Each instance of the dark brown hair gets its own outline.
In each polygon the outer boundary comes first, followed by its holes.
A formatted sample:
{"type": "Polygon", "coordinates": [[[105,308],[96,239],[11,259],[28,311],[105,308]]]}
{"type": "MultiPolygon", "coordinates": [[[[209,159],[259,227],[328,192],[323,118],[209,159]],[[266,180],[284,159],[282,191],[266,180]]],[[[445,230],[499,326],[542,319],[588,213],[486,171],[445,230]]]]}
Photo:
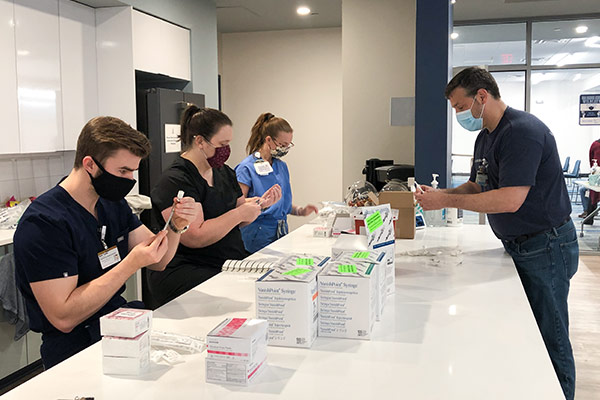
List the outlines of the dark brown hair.
{"type": "Polygon", "coordinates": [[[182,143],[182,150],[188,150],[192,144],[196,136],[201,136],[208,142],[218,132],[220,128],[227,125],[232,126],[232,122],[228,116],[219,110],[208,108],[200,108],[194,105],[189,105],[182,114],[180,123],[181,129],[180,139],[182,143]]]}
{"type": "Polygon", "coordinates": [[[141,158],[147,157],[151,151],[151,146],[147,137],[120,119],[108,116],[100,116],[92,119],[86,123],[81,132],[78,139],[74,165],[76,169],[81,167],[83,158],[89,155],[102,164],[106,159],[114,154],[117,150],[124,149],[141,158]]]}
{"type": "Polygon", "coordinates": [[[474,97],[479,89],[484,89],[496,99],[500,99],[500,93],[496,82],[492,75],[485,69],[477,67],[469,67],[456,74],[447,85],[445,91],[445,97],[448,99],[451,94],[456,88],[460,87],[464,89],[468,97],[474,97]]]}
{"type": "Polygon", "coordinates": [[[251,130],[251,135],[246,148],[249,155],[259,150],[262,145],[264,144],[266,137],[270,136],[272,139],[276,139],[281,131],[289,133],[293,133],[293,130],[289,123],[283,118],[277,117],[270,113],[264,113],[259,116],[251,130]]]}

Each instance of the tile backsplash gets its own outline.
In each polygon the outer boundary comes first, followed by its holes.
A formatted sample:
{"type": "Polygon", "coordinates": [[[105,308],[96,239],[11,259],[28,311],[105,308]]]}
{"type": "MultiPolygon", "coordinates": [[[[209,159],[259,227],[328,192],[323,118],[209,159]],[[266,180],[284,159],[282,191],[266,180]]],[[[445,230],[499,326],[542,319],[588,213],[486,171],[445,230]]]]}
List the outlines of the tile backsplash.
{"type": "Polygon", "coordinates": [[[57,183],[72,170],[75,154],[74,150],[65,152],[60,152],[33,154],[5,155],[0,155],[0,204],[4,204],[12,195],[18,200],[34,196],[38,196],[57,184],[57,183]]]}

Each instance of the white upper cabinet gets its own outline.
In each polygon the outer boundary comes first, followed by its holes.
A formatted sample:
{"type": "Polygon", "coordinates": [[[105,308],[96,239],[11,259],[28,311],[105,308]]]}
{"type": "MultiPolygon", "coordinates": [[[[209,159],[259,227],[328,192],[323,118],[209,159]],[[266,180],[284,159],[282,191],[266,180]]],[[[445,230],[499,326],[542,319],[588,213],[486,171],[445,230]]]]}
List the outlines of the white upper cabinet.
{"type": "Polygon", "coordinates": [[[135,10],[133,10],[133,60],[135,69],[153,73],[162,74],[185,80],[191,80],[190,43],[190,31],[186,29],[135,10]]]}
{"type": "Polygon", "coordinates": [[[0,0],[0,97],[0,120],[3,124],[1,131],[2,144],[0,147],[0,154],[5,154],[18,153],[20,149],[19,142],[18,108],[17,101],[16,62],[15,36],[14,21],[14,5],[12,0],[0,0]]]}
{"type": "Polygon", "coordinates": [[[82,128],[88,120],[98,115],[98,93],[96,55],[96,42],[95,13],[94,9],[68,0],[59,0],[60,47],[60,58],[63,113],[64,150],[75,150],[77,139],[82,128]]]}
{"type": "Polygon", "coordinates": [[[19,128],[20,138],[20,153],[26,153],[55,151],[63,148],[63,130],[60,62],[58,0],[15,0],[14,18],[16,26],[15,37],[17,60],[16,67],[18,91],[17,97],[18,101],[19,128]]]}

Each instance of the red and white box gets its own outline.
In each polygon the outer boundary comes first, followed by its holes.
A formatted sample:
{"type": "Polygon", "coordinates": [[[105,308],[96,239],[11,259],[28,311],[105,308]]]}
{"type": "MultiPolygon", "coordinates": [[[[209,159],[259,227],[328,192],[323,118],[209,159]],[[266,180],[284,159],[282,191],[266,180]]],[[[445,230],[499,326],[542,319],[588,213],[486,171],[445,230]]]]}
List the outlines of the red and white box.
{"type": "Polygon", "coordinates": [[[102,350],[103,356],[120,357],[127,357],[138,358],[150,351],[150,331],[147,331],[133,338],[111,336],[106,336],[102,337],[102,350]]]}
{"type": "Polygon", "coordinates": [[[206,357],[206,381],[210,383],[227,384],[243,386],[246,386],[254,381],[259,374],[265,369],[266,363],[266,356],[251,363],[217,360],[206,357]]]}
{"type": "Polygon", "coordinates": [[[233,318],[227,318],[210,332],[207,334],[207,359],[247,363],[251,363],[263,359],[266,355],[266,351],[268,332],[268,321],[259,319],[233,318]]]}
{"type": "Polygon", "coordinates": [[[113,336],[125,338],[134,338],[151,329],[152,315],[152,311],[150,310],[123,308],[120,308],[106,315],[105,315],[100,318],[100,332],[102,336],[113,336]]]}

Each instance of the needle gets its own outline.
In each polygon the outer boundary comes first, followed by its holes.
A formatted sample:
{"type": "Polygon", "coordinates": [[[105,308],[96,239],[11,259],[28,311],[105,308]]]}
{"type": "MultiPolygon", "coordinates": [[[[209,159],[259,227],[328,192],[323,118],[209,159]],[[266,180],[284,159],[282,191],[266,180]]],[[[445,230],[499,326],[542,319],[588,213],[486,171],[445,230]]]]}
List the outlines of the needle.
{"type": "MultiPolygon", "coordinates": [[[[175,210],[175,205],[173,205],[173,206],[167,221],[166,222],[163,229],[161,230],[166,231],[170,223],[175,210]]],[[[177,194],[177,202],[179,203],[181,199],[182,199],[184,195],[184,191],[180,190],[179,190],[177,194]]]]}

